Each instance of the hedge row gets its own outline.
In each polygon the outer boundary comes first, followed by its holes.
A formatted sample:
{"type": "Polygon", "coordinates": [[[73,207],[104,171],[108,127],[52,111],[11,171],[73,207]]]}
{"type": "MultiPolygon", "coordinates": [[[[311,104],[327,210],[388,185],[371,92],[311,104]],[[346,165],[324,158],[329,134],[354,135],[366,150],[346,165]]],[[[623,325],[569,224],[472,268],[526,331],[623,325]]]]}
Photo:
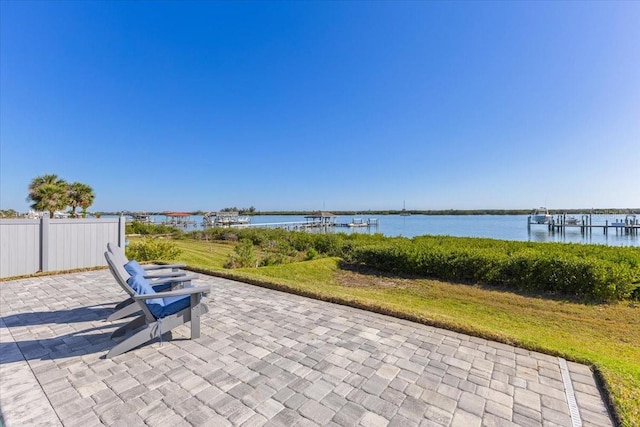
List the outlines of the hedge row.
{"type": "Polygon", "coordinates": [[[329,233],[316,234],[278,229],[230,229],[215,228],[204,231],[194,232],[191,237],[218,240],[250,240],[254,245],[262,247],[275,242],[299,251],[315,250],[321,254],[341,257],[347,261],[362,264],[381,271],[407,275],[416,275],[446,280],[461,281],[503,286],[518,290],[551,292],[594,300],[617,300],[640,297],[640,248],[574,244],[522,242],[477,238],[465,238],[445,236],[422,236],[411,239],[398,237],[393,238],[380,235],[329,233]]]}
{"type": "Polygon", "coordinates": [[[128,222],[125,227],[125,233],[128,234],[152,235],[165,234],[181,234],[182,230],[177,229],[171,225],[163,224],[144,223],[137,221],[128,222]]]}
{"type": "Polygon", "coordinates": [[[449,280],[497,285],[519,290],[550,292],[601,301],[619,300],[637,297],[640,284],[640,250],[636,248],[614,248],[598,246],[494,241],[483,239],[422,237],[412,240],[397,240],[386,243],[360,246],[353,252],[351,260],[386,272],[417,275],[449,280]]]}

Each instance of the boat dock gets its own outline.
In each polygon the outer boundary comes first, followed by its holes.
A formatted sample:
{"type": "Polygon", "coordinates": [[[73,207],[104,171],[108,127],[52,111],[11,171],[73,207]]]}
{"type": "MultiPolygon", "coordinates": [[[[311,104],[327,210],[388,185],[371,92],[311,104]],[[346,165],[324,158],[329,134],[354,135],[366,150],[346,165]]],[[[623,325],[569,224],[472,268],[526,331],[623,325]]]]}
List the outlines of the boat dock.
{"type": "Polygon", "coordinates": [[[251,220],[249,216],[241,216],[239,212],[235,211],[223,211],[219,212],[210,212],[203,215],[202,225],[203,227],[218,226],[228,226],[245,225],[249,224],[251,220]]]}
{"type": "Polygon", "coordinates": [[[354,217],[351,222],[347,223],[338,223],[334,224],[338,227],[361,228],[378,227],[378,218],[369,218],[365,219],[356,217],[354,217]]]}
{"type": "Polygon", "coordinates": [[[303,231],[308,230],[325,230],[337,227],[358,228],[377,228],[379,223],[377,218],[370,218],[366,219],[355,217],[349,222],[338,222],[338,216],[328,212],[320,212],[305,216],[305,221],[297,221],[266,223],[258,223],[230,224],[229,227],[241,227],[282,228],[282,229],[303,231]]]}
{"type": "Polygon", "coordinates": [[[595,229],[601,229],[606,236],[612,230],[616,233],[636,235],[640,234],[640,220],[636,214],[627,214],[624,218],[604,219],[604,223],[600,222],[593,223],[593,214],[584,214],[577,216],[573,216],[565,214],[561,214],[551,218],[546,222],[542,224],[533,220],[531,215],[527,219],[527,226],[530,231],[532,225],[538,225],[547,226],[549,231],[553,233],[563,233],[569,229],[579,229],[581,233],[591,232],[595,229]]]}
{"type": "Polygon", "coordinates": [[[133,212],[126,214],[131,218],[127,218],[128,223],[129,222],[139,222],[145,224],[151,224],[154,222],[150,215],[144,212],[133,212]]]}
{"type": "Polygon", "coordinates": [[[191,214],[184,212],[165,212],[164,214],[166,219],[163,222],[163,224],[172,226],[177,227],[186,227],[196,225],[196,221],[190,220],[191,214]]]}
{"type": "Polygon", "coordinates": [[[324,224],[319,222],[301,221],[293,221],[289,222],[260,223],[240,224],[231,224],[230,227],[235,228],[279,228],[289,230],[300,230],[315,229],[330,228],[336,226],[336,224],[324,224]]]}

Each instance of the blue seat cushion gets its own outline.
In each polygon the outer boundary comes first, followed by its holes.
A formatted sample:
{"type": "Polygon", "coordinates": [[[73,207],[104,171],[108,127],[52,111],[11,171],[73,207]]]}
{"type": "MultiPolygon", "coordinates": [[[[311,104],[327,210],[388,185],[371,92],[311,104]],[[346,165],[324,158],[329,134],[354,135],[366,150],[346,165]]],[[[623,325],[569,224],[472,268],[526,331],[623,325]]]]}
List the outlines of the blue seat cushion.
{"type": "Polygon", "coordinates": [[[170,291],[171,289],[171,283],[166,283],[154,285],[152,281],[152,288],[153,288],[155,292],[159,292],[170,291]]]}
{"type": "Polygon", "coordinates": [[[136,275],[137,274],[144,276],[146,274],[144,269],[142,267],[137,261],[133,260],[130,261],[124,265],[125,270],[132,276],[136,275]]]}
{"type": "MultiPolygon", "coordinates": [[[[185,295],[183,296],[179,296],[160,298],[153,298],[144,301],[153,315],[158,319],[174,314],[190,306],[190,295],[185,295]]],[[[130,277],[127,281],[129,285],[137,294],[144,295],[155,294],[156,292],[148,279],[144,278],[144,275],[137,274],[130,277]]],[[[158,288],[162,286],[171,287],[168,283],[167,285],[156,285],[158,288]]]]}
{"type": "Polygon", "coordinates": [[[189,307],[190,305],[190,295],[183,296],[178,296],[172,297],[162,298],[163,303],[162,305],[150,302],[150,301],[154,301],[157,299],[154,299],[147,301],[147,305],[150,310],[155,317],[159,319],[172,315],[189,307]]]}

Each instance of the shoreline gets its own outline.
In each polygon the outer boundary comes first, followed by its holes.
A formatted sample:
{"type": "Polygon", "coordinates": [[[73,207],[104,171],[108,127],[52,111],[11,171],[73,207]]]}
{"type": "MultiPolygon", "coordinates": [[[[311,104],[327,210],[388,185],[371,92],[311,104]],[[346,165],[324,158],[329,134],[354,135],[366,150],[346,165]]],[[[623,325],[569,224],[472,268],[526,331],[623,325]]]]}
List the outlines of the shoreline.
{"type": "MultiPolygon", "coordinates": [[[[468,209],[426,210],[404,210],[399,209],[393,210],[377,210],[369,209],[367,210],[333,210],[325,211],[337,215],[351,216],[358,215],[400,215],[404,213],[415,215],[448,216],[447,215],[457,216],[484,215],[530,215],[533,209],[468,209]]],[[[549,209],[550,215],[569,214],[586,214],[590,213],[594,215],[615,215],[640,214],[640,207],[635,208],[594,208],[572,209],[549,209]]],[[[302,210],[300,211],[256,211],[250,212],[240,211],[239,214],[245,216],[260,216],[271,215],[294,216],[308,215],[319,212],[318,210],[312,211],[302,210]]],[[[124,211],[108,212],[97,212],[94,214],[107,215],[131,214],[137,211],[124,211]]],[[[184,211],[190,215],[205,215],[207,211],[197,210],[199,211],[184,211]]],[[[152,215],[165,215],[168,211],[161,211],[155,212],[149,211],[145,214],[152,215]]]]}

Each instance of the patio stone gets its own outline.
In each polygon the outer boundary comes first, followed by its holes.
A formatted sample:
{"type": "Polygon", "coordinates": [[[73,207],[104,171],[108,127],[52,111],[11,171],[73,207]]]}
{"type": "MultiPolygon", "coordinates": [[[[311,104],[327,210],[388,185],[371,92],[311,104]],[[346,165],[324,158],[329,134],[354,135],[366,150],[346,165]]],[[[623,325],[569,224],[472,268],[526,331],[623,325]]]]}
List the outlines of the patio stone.
{"type": "MultiPolygon", "coordinates": [[[[125,296],[107,270],[4,281],[0,295],[0,407],[7,427],[28,425],[86,427],[97,425],[120,426],[319,426],[455,426],[572,425],[559,359],[555,357],[341,305],[328,303],[202,274],[197,284],[209,285],[213,291],[205,301],[211,310],[201,318],[201,337],[191,341],[189,325],[182,325],[159,339],[110,360],[103,357],[114,344],[109,335],[126,320],[110,323],[103,321],[125,296]]],[[[613,426],[590,367],[569,362],[568,369],[583,425],[613,426]]]]}

